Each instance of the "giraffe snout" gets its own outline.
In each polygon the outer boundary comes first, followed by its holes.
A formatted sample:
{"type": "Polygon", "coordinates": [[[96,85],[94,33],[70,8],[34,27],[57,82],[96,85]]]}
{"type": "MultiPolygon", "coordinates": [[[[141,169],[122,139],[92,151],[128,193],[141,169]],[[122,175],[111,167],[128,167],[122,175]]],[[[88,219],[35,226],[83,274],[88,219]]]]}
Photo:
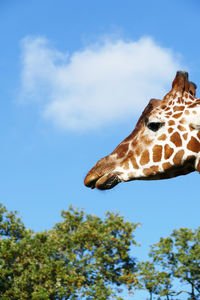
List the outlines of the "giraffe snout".
{"type": "Polygon", "coordinates": [[[87,187],[91,188],[95,188],[103,190],[112,188],[113,187],[120,182],[118,175],[114,170],[114,165],[112,161],[109,157],[105,157],[98,161],[96,165],[89,171],[85,178],[84,183],[87,187]]]}
{"type": "Polygon", "coordinates": [[[99,177],[100,176],[96,176],[96,174],[87,175],[84,181],[84,184],[88,187],[93,188],[91,189],[96,188],[102,190],[110,189],[112,188],[120,182],[120,180],[117,174],[113,173],[109,173],[99,177]]]}

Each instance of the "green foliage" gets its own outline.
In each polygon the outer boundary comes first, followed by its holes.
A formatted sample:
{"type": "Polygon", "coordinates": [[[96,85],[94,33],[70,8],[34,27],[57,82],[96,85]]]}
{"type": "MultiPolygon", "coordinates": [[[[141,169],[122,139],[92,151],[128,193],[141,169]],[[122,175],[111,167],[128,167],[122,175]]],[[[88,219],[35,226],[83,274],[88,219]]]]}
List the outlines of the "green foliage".
{"type": "Polygon", "coordinates": [[[132,234],[138,225],[125,221],[122,217],[117,214],[108,213],[104,220],[92,215],[85,215],[83,211],[74,210],[72,207],[67,211],[62,212],[63,221],[55,225],[52,230],[36,233],[26,229],[20,219],[16,217],[16,213],[9,212],[1,205],[0,210],[0,299],[7,299],[101,299],[116,298],[119,293],[118,286],[125,285],[130,291],[137,283],[135,272],[135,260],[129,255],[131,245],[136,245],[132,234]]]}
{"type": "Polygon", "coordinates": [[[163,271],[157,271],[153,263],[146,261],[148,262],[143,262],[138,264],[139,273],[138,274],[139,280],[139,284],[137,288],[141,289],[145,289],[149,292],[150,296],[150,299],[153,299],[153,294],[161,296],[169,296],[173,294],[173,292],[171,289],[172,286],[171,281],[170,274],[167,273],[163,271]]]}
{"type": "Polygon", "coordinates": [[[9,212],[0,204],[0,299],[4,300],[13,299],[42,299],[120,299],[121,286],[126,287],[131,294],[136,289],[143,289],[149,292],[149,298],[180,300],[183,293],[187,293],[188,299],[195,300],[200,299],[200,228],[195,230],[187,229],[174,230],[168,238],[161,238],[159,242],[151,247],[150,257],[151,261],[137,263],[130,255],[130,248],[136,245],[133,234],[138,225],[126,221],[119,214],[107,213],[103,220],[93,215],[86,215],[83,210],[76,210],[71,207],[66,211],[62,211],[62,221],[56,224],[51,230],[35,233],[25,227],[20,218],[17,217],[16,212],[9,212]],[[185,289],[180,289],[182,284],[185,289]]]}
{"type": "Polygon", "coordinates": [[[176,297],[184,293],[188,294],[189,298],[187,299],[199,299],[200,295],[200,228],[193,230],[185,228],[181,228],[180,230],[174,230],[170,237],[160,239],[158,243],[152,246],[150,256],[152,258],[152,262],[146,262],[138,265],[140,277],[140,283],[139,288],[146,289],[149,291],[150,295],[154,294],[162,296],[166,296],[166,299],[181,299],[176,297]],[[177,290],[178,288],[177,282],[183,285],[184,289],[177,290]],[[174,280],[176,283],[176,292],[172,287],[174,280]]]}

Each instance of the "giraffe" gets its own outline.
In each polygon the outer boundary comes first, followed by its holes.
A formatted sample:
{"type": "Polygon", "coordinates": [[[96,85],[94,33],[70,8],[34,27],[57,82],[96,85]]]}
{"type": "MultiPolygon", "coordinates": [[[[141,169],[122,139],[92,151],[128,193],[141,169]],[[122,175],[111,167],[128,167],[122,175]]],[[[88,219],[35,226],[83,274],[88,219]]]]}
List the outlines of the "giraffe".
{"type": "Polygon", "coordinates": [[[188,80],[188,73],[183,71],[178,71],[172,83],[172,88],[170,92],[166,94],[163,100],[151,99],[149,103],[144,110],[133,131],[125,140],[121,142],[111,154],[99,160],[95,165],[88,173],[84,181],[86,187],[101,189],[111,189],[119,183],[134,180],[156,180],[172,178],[181,175],[185,175],[196,170],[200,173],[200,99],[196,98],[196,85],[188,80]]]}

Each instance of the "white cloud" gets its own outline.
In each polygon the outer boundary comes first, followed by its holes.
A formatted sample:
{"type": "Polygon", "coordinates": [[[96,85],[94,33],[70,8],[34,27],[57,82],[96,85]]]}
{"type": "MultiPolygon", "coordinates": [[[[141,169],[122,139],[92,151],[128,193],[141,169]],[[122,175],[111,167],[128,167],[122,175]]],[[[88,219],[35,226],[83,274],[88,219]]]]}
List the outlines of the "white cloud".
{"type": "Polygon", "coordinates": [[[30,38],[23,39],[22,48],[22,60],[23,64],[22,75],[22,83],[20,96],[23,101],[33,101],[38,105],[43,117],[51,121],[57,126],[64,129],[83,130],[102,126],[110,122],[136,115],[140,111],[144,108],[150,98],[163,96],[165,92],[165,88],[169,89],[172,80],[177,70],[181,68],[179,61],[175,54],[168,49],[161,47],[150,38],[145,37],[137,41],[107,40],[100,44],[91,45],[71,54],[62,53],[50,46],[48,41],[44,37],[30,38]]]}

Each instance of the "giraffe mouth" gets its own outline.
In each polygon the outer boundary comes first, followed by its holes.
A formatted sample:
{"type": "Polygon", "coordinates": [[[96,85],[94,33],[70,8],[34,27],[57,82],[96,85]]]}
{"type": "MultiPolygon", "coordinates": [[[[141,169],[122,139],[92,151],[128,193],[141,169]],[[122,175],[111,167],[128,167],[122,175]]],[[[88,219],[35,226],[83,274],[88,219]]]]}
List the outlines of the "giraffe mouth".
{"type": "Polygon", "coordinates": [[[84,184],[88,187],[93,189],[96,188],[100,190],[104,190],[111,189],[115,186],[121,181],[118,176],[117,174],[106,174],[102,176],[98,176],[97,174],[88,174],[85,179],[84,182],[84,184]]]}

